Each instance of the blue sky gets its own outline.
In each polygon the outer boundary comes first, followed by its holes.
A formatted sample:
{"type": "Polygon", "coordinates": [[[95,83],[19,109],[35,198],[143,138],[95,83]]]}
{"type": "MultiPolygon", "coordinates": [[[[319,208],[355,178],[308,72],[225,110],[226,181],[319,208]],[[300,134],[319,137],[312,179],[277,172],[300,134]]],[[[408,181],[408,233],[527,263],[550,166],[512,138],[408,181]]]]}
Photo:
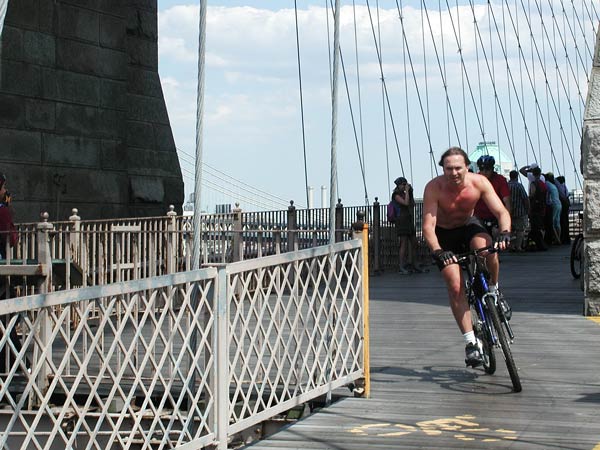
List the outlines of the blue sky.
{"type": "MultiPolygon", "coordinates": [[[[564,59],[560,37],[565,36],[567,50],[572,51],[566,20],[552,20],[549,10],[530,23],[534,33],[543,36],[542,22],[547,26],[548,38],[543,40],[545,60],[540,63],[533,51],[523,13],[518,27],[522,34],[531,80],[523,69],[507,12],[498,39],[490,11],[501,22],[501,4],[488,8],[487,2],[477,1],[475,7],[461,6],[458,15],[450,16],[440,2],[428,2],[429,24],[420,8],[421,2],[403,1],[406,33],[413,65],[404,64],[402,32],[395,1],[380,1],[379,22],[384,70],[394,128],[382,96],[382,84],[366,1],[358,0],[354,11],[351,1],[342,1],[341,43],[359,144],[357,148],[343,76],[340,69],[338,116],[338,194],[346,206],[364,204],[365,182],[369,201],[387,202],[392,180],[402,174],[412,181],[418,195],[435,172],[429,153],[431,149],[436,160],[449,145],[460,144],[471,152],[482,138],[497,141],[503,150],[520,164],[539,159],[545,169],[565,174],[574,185],[572,157],[578,166],[579,133],[567,109],[571,105],[577,118],[582,109],[586,73],[579,59],[588,64],[587,55],[573,53],[570,60],[564,59]],[[452,20],[456,28],[460,22],[464,71],[461,66],[452,20]],[[452,110],[448,109],[441,72],[446,78],[452,110]],[[474,14],[485,46],[481,49],[473,23],[474,14]],[[534,107],[531,82],[535,84],[540,107],[534,107]],[[463,90],[466,74],[470,75],[472,91],[463,90]],[[507,69],[500,42],[505,45],[511,70],[507,69]],[[515,91],[524,93],[521,113],[515,91]],[[364,156],[364,184],[358,155],[364,156]],[[433,48],[434,41],[441,56],[439,65],[433,48]],[[553,69],[554,65],[564,66],[562,73],[553,69]],[[553,110],[561,110],[562,124],[553,110]],[[550,50],[556,45],[556,61],[550,50]],[[553,155],[546,151],[552,141],[553,155]],[[500,100],[494,99],[494,84],[500,100]],[[354,12],[357,32],[355,48],[354,12]],[[491,64],[493,81],[487,73],[491,64]],[[359,114],[362,118],[362,134],[359,125],[359,114]]],[[[303,206],[307,205],[293,1],[257,0],[208,1],[204,160],[213,169],[204,177],[210,185],[202,190],[202,208],[211,210],[214,203],[234,203],[238,197],[242,209],[281,209],[290,199],[303,206]]],[[[180,157],[187,193],[193,190],[198,22],[198,2],[159,0],[159,70],[176,144],[182,151],[180,157]]],[[[321,207],[320,186],[329,186],[331,110],[327,26],[324,1],[298,1],[308,184],[314,188],[314,206],[321,207]]],[[[593,40],[593,26],[583,18],[583,28],[575,38],[593,40]]],[[[372,15],[376,15],[375,0],[370,0],[372,15]]]]}

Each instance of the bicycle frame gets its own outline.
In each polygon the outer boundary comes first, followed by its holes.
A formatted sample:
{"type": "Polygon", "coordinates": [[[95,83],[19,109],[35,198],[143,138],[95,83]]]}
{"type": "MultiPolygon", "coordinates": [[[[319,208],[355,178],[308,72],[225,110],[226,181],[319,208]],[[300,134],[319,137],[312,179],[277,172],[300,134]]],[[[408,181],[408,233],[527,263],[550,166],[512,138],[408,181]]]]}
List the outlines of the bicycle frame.
{"type": "Polygon", "coordinates": [[[484,298],[488,296],[496,297],[488,292],[489,288],[484,268],[481,267],[481,263],[476,259],[480,257],[473,254],[467,257],[467,264],[461,264],[461,265],[468,276],[467,284],[468,290],[466,294],[468,302],[476,308],[483,325],[487,330],[492,339],[492,344],[496,346],[498,342],[496,334],[491,322],[486,313],[487,309],[484,298]],[[478,295],[474,290],[474,286],[476,282],[482,283],[481,284],[483,295],[478,295]],[[474,265],[474,271],[472,268],[474,265]]]}
{"type": "Polygon", "coordinates": [[[466,275],[465,283],[467,300],[472,311],[477,317],[472,316],[474,328],[480,348],[485,372],[492,375],[496,369],[496,359],[494,355],[494,348],[501,349],[512,383],[514,392],[520,392],[522,387],[517,367],[514,360],[510,346],[514,337],[510,326],[504,314],[500,312],[499,297],[496,292],[489,292],[488,273],[485,264],[481,261],[483,253],[499,251],[495,248],[490,246],[460,255],[456,255],[456,261],[461,267],[466,275]]]}

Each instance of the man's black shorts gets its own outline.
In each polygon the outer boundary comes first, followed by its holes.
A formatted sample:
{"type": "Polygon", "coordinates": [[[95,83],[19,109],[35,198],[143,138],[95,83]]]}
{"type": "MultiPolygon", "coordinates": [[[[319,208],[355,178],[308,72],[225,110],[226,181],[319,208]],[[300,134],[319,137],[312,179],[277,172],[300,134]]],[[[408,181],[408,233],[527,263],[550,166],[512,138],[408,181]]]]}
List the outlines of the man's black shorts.
{"type": "MultiPolygon", "coordinates": [[[[469,250],[471,239],[476,235],[482,233],[488,234],[486,230],[478,219],[472,216],[467,224],[463,226],[451,229],[447,229],[436,226],[435,231],[439,244],[443,250],[449,250],[456,254],[465,252],[469,250]]],[[[436,260],[439,269],[441,270],[445,267],[441,262],[436,260]]]]}

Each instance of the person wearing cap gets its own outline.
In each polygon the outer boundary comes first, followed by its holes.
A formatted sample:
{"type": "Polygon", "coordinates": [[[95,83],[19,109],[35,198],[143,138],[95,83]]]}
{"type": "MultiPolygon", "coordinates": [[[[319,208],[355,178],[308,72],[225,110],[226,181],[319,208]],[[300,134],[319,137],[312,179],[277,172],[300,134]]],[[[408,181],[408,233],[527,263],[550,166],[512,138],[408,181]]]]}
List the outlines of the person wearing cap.
{"type": "Polygon", "coordinates": [[[421,273],[424,271],[415,264],[417,246],[415,225],[414,224],[414,208],[415,204],[412,187],[405,177],[398,177],[394,182],[396,187],[392,193],[392,199],[398,206],[399,212],[395,221],[396,231],[399,241],[399,274],[406,275],[412,273],[421,273]]]}
{"type": "MultiPolygon", "coordinates": [[[[476,367],[483,363],[478,341],[473,330],[470,308],[466,298],[464,276],[455,255],[471,249],[479,249],[492,245],[493,240],[480,221],[473,213],[476,203],[482,198],[498,221],[500,232],[495,240],[495,247],[501,250],[506,249],[510,241],[511,227],[510,215],[487,178],[479,175],[468,172],[469,160],[467,153],[459,147],[451,147],[442,154],[439,164],[443,169],[443,174],[434,178],[426,185],[423,202],[423,235],[432,252],[435,261],[446,284],[451,310],[465,342],[465,362],[467,366],[476,367]]],[[[498,253],[488,253],[485,260],[488,265],[494,260],[498,264],[498,253]]],[[[498,282],[490,273],[490,288],[498,282]]]]}
{"type": "Polygon", "coordinates": [[[14,247],[18,240],[18,235],[14,226],[12,212],[10,206],[10,195],[7,190],[7,183],[6,176],[0,173],[0,259],[5,259],[7,255],[7,251],[10,247],[14,247]]]}
{"type": "Polygon", "coordinates": [[[569,197],[569,192],[565,180],[564,176],[561,175],[554,178],[557,186],[561,203],[561,214],[560,218],[561,230],[561,244],[570,244],[569,217],[569,209],[571,205],[569,197]]]}
{"type": "MultiPolygon", "coordinates": [[[[18,235],[14,226],[12,212],[10,206],[10,195],[7,190],[7,183],[6,176],[0,172],[0,259],[5,259],[11,247],[15,246],[18,240],[18,235]]],[[[14,354],[8,350],[8,340],[0,350],[0,373],[7,373],[15,363],[14,354]]],[[[21,342],[16,330],[19,320],[17,319],[10,330],[9,338],[18,353],[21,349],[21,342]]],[[[0,298],[11,297],[11,291],[6,277],[0,277],[0,298]]],[[[0,317],[5,329],[9,327],[12,315],[5,315],[0,317]]],[[[3,338],[3,332],[0,332],[0,339],[3,338]]]]}
{"type": "Polygon", "coordinates": [[[541,170],[538,166],[530,170],[534,180],[530,183],[529,190],[529,200],[530,208],[529,212],[530,230],[528,240],[535,242],[535,248],[539,251],[546,251],[547,247],[544,241],[544,220],[546,213],[546,203],[547,187],[545,182],[541,180],[541,170]]]}
{"type": "MultiPolygon", "coordinates": [[[[531,164],[521,167],[519,170],[520,173],[527,178],[530,184],[536,179],[533,173],[533,169],[539,168],[538,164],[536,163],[531,163],[531,164]]],[[[538,178],[545,183],[545,178],[543,174],[538,178]]],[[[540,174],[541,172],[541,167],[540,169],[540,174]]]]}
{"type": "Polygon", "coordinates": [[[546,243],[549,245],[561,243],[561,227],[560,218],[562,210],[562,205],[560,199],[559,191],[555,183],[554,175],[552,172],[548,172],[545,176],[547,189],[548,190],[547,205],[548,209],[546,213],[546,243]]]}
{"type": "Polygon", "coordinates": [[[511,247],[511,251],[520,252],[524,251],[523,246],[525,231],[528,225],[529,197],[523,185],[519,182],[518,177],[519,173],[515,170],[512,170],[509,175],[510,179],[508,184],[511,194],[511,207],[510,211],[514,236],[514,240],[511,247]]]}

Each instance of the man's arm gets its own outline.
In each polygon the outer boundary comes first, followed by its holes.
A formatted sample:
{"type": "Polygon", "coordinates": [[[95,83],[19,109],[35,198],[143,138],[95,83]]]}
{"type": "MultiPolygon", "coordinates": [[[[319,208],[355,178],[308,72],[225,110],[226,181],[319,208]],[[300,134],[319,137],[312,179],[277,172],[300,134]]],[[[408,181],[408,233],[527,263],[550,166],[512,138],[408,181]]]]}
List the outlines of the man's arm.
{"type": "Polygon", "coordinates": [[[423,201],[423,223],[422,227],[425,240],[432,251],[440,250],[441,248],[435,233],[435,229],[437,220],[437,213],[438,207],[437,190],[432,180],[425,186],[423,201]]]}
{"type": "Polygon", "coordinates": [[[519,171],[522,175],[526,177],[528,176],[527,174],[530,167],[528,166],[530,165],[527,165],[520,168],[519,171]]]}
{"type": "Polygon", "coordinates": [[[398,193],[400,192],[394,192],[394,200],[399,204],[408,206],[410,201],[408,193],[405,193],[404,197],[403,197],[398,193]]]}

